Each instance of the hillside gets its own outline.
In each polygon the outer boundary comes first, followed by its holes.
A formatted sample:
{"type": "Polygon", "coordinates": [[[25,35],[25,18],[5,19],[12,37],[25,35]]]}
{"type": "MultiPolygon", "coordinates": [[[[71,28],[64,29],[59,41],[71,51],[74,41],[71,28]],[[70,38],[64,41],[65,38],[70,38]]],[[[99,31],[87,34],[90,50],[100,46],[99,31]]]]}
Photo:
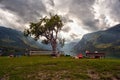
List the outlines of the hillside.
{"type": "Polygon", "coordinates": [[[113,26],[113,27],[106,30],[102,31],[95,32],[84,35],[83,37],[77,45],[75,45],[74,49],[76,53],[80,52],[84,52],[83,53],[87,50],[91,51],[92,52],[96,51],[96,50],[100,52],[106,52],[107,55],[113,57],[120,57],[120,52],[119,54],[120,48],[120,35],[119,37],[120,33],[120,24],[119,24],[115,26],[113,26]]]}
{"type": "Polygon", "coordinates": [[[18,31],[13,29],[7,28],[0,26],[0,46],[5,47],[10,47],[23,48],[31,48],[29,47],[34,48],[39,48],[38,44],[30,37],[25,37],[22,32],[18,31]]]}
{"type": "Polygon", "coordinates": [[[38,42],[36,42],[33,38],[29,37],[25,37],[23,33],[19,31],[13,29],[7,28],[0,26],[0,48],[4,48],[4,49],[8,50],[9,53],[9,50],[13,50],[11,49],[16,50],[22,51],[26,49],[26,48],[31,49],[38,49],[43,50],[38,42]]]}

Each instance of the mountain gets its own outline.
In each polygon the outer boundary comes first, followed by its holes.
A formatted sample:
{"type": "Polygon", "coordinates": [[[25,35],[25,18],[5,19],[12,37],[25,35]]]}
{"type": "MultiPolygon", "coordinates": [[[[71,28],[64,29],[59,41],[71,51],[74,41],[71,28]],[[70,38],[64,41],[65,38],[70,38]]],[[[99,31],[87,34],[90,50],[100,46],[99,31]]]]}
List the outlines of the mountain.
{"type": "Polygon", "coordinates": [[[11,48],[17,50],[15,49],[20,50],[18,49],[25,50],[26,48],[33,49],[38,49],[42,50],[41,47],[38,42],[36,42],[33,38],[29,37],[25,37],[23,33],[20,31],[15,30],[10,28],[6,28],[2,26],[0,26],[0,48],[11,49],[11,48]]]}
{"type": "Polygon", "coordinates": [[[62,52],[63,50],[65,55],[69,55],[74,56],[74,51],[72,50],[73,48],[77,43],[77,41],[71,41],[73,42],[66,43],[62,49],[61,50],[62,52]]]}
{"type": "Polygon", "coordinates": [[[92,52],[97,51],[101,52],[105,52],[107,56],[114,57],[120,57],[120,52],[119,54],[120,50],[120,24],[114,26],[113,27],[106,30],[102,31],[95,32],[84,35],[82,39],[78,42],[78,44],[74,46],[74,50],[76,53],[76,54],[81,52],[84,53],[85,53],[86,50],[88,50],[92,52]]]}

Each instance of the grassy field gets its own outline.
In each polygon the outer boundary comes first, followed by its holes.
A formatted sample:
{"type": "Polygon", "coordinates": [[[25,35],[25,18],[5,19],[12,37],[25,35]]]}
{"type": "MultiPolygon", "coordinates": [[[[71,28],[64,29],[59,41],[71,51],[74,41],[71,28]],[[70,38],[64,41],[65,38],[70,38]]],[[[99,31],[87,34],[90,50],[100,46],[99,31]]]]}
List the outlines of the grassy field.
{"type": "Polygon", "coordinates": [[[28,57],[22,57],[14,58],[4,57],[0,57],[0,80],[120,80],[120,60],[118,59],[74,59],[70,57],[67,57],[53,58],[49,56],[32,56],[28,57]]]}

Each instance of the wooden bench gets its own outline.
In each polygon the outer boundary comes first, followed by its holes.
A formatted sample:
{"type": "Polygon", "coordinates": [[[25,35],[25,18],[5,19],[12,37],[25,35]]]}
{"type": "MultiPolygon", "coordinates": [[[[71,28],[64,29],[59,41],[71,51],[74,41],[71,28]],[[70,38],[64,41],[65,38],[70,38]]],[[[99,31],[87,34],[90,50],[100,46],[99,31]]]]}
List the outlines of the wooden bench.
{"type": "Polygon", "coordinates": [[[51,51],[29,51],[29,55],[32,55],[30,56],[35,55],[49,55],[53,52],[51,51]]]}

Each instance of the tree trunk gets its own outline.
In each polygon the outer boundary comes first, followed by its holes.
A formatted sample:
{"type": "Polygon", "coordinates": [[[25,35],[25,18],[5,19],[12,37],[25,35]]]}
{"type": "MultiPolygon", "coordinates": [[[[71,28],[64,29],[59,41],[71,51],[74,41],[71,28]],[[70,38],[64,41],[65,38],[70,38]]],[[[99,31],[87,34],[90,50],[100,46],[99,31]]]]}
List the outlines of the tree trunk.
{"type": "Polygon", "coordinates": [[[57,43],[55,39],[54,42],[53,40],[51,44],[52,48],[52,52],[53,50],[52,55],[58,56],[57,55],[57,43]]]}

